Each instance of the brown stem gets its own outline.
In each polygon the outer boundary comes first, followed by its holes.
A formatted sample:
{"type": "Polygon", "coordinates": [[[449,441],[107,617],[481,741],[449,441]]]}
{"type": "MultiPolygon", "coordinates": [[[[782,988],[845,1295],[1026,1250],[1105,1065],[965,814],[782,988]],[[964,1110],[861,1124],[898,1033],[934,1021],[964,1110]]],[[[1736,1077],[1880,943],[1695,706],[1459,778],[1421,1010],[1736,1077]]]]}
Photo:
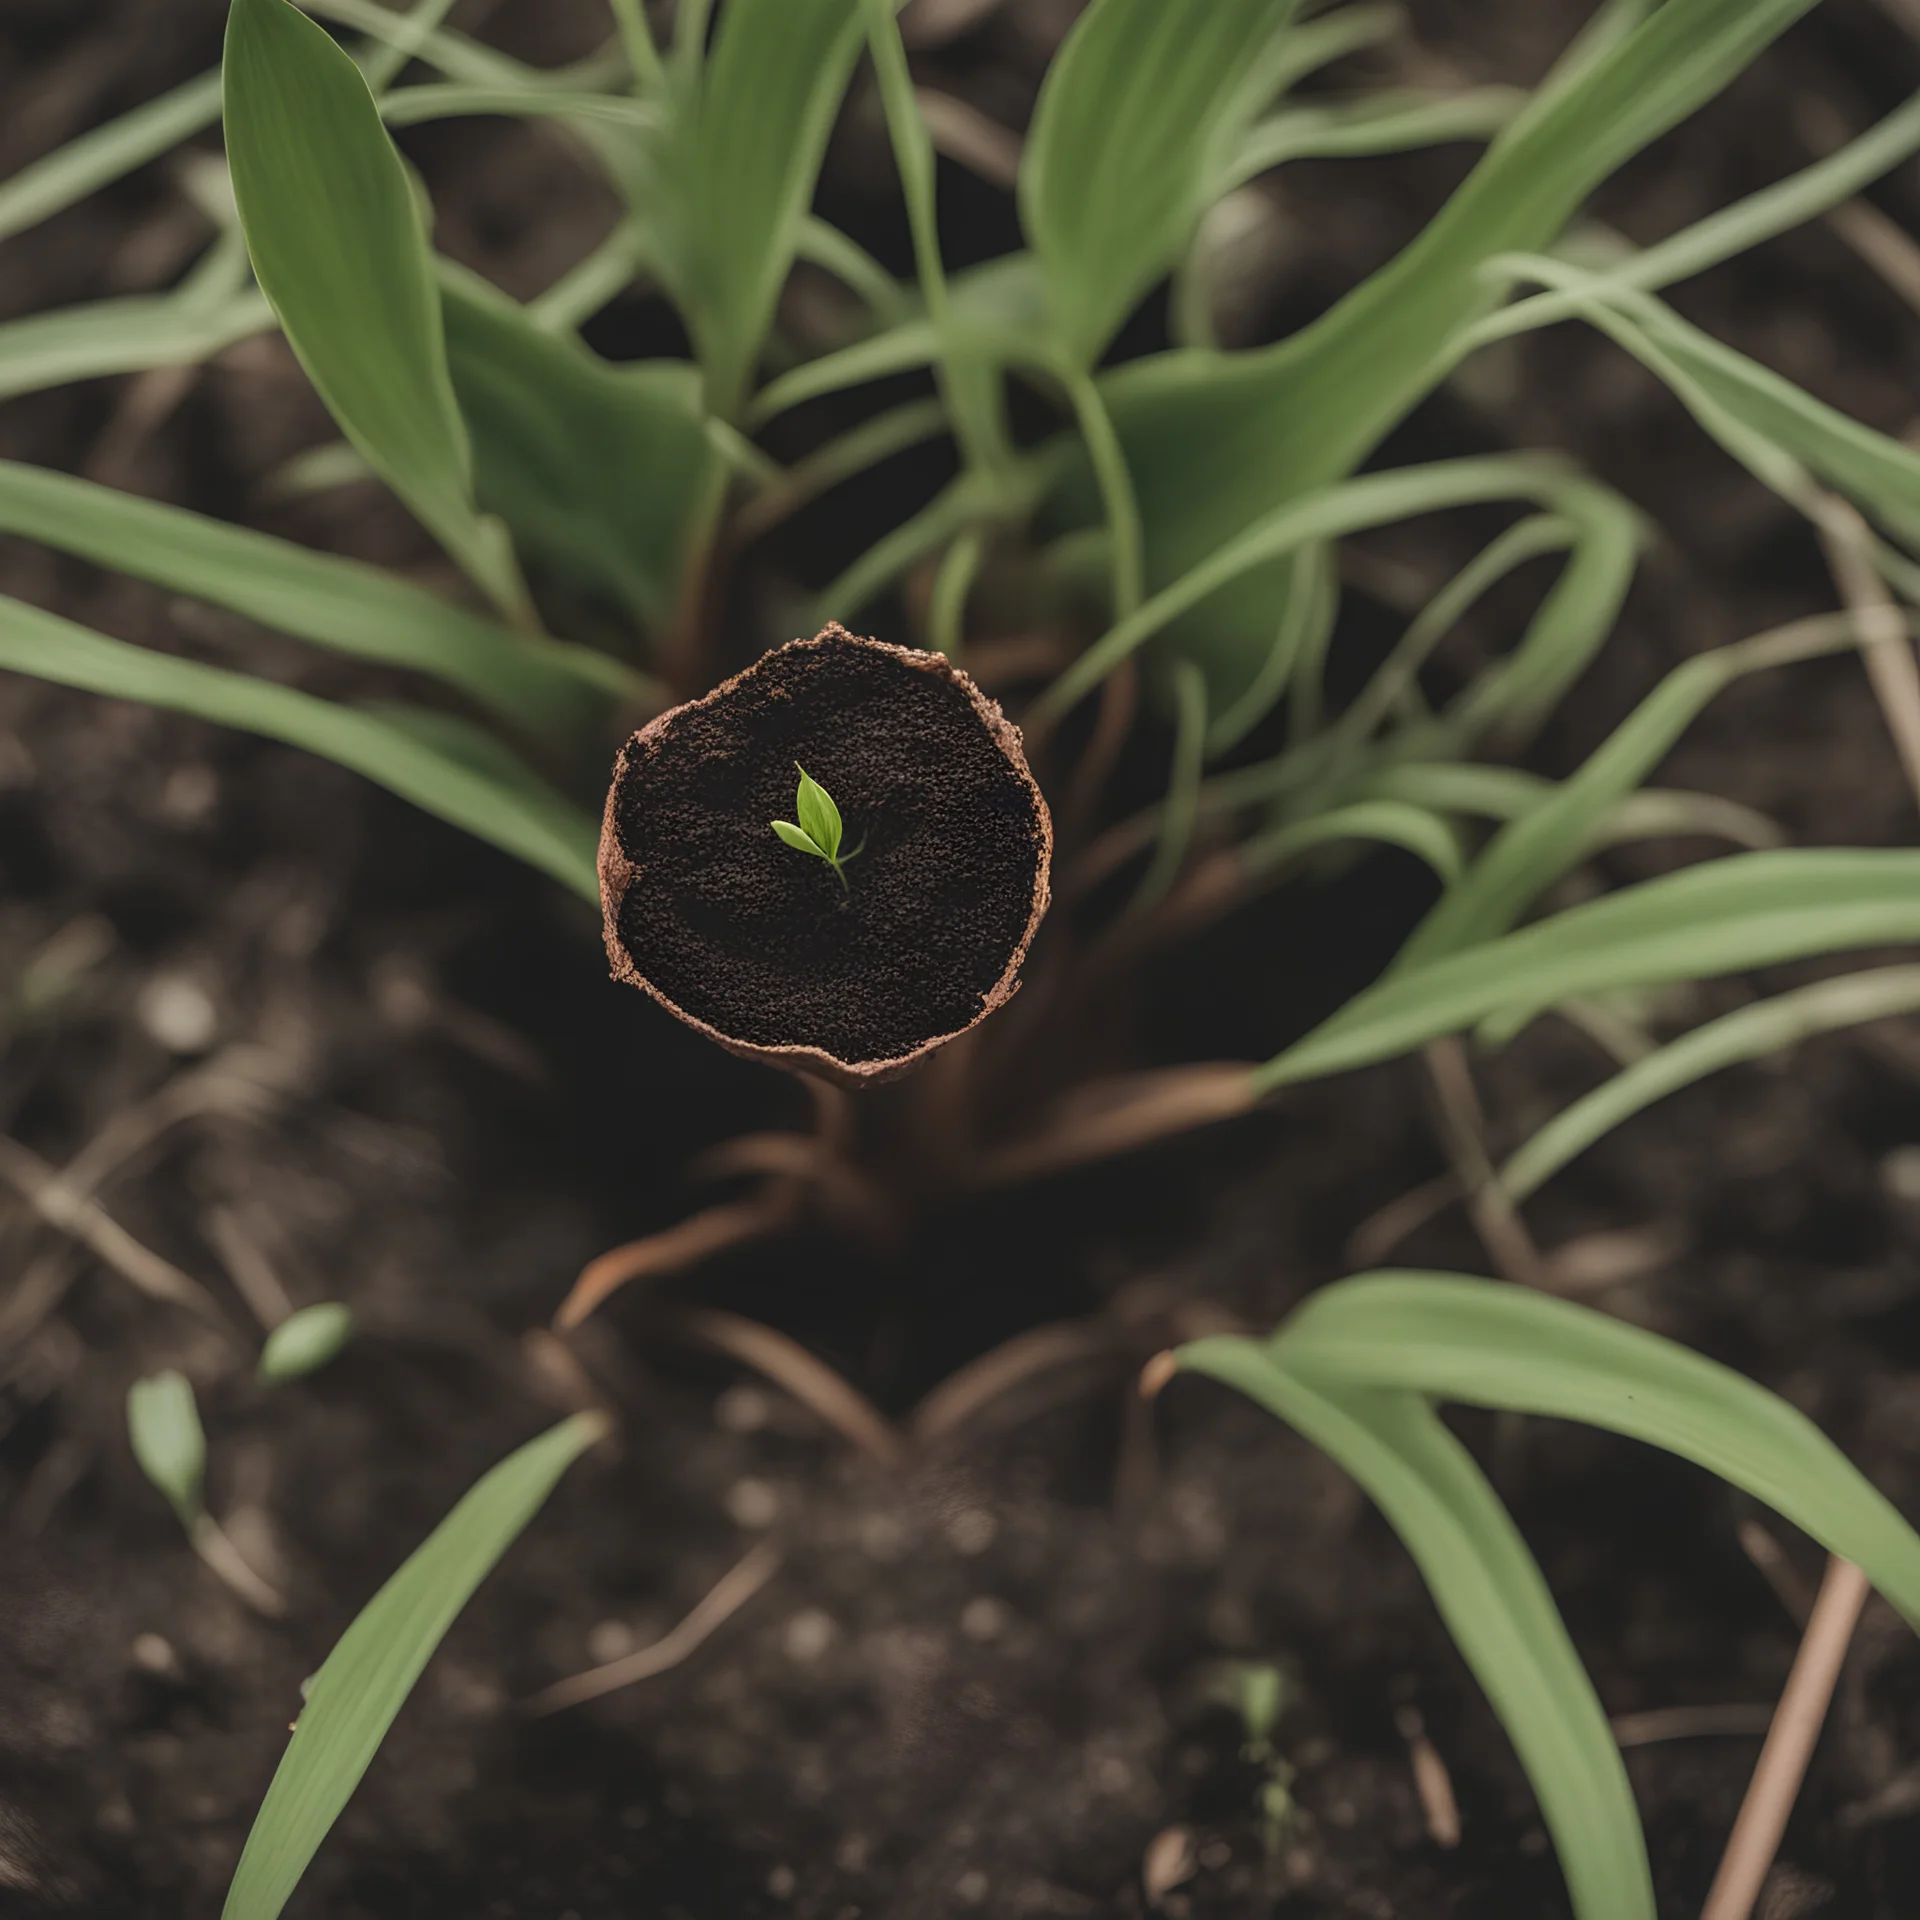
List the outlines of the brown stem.
{"type": "Polygon", "coordinates": [[[717,1205],[661,1231],[603,1253],[587,1264],[555,1315],[552,1326],[561,1333],[575,1328],[617,1290],[638,1278],[656,1278],[688,1268],[726,1248],[779,1230],[791,1219],[791,1202],[782,1195],[763,1193],[738,1201],[717,1205]]]}
{"type": "Polygon", "coordinates": [[[1773,1861],[1817,1739],[1849,1645],[1869,1591],[1867,1577],[1857,1568],[1834,1556],[1828,1568],[1717,1873],[1702,1910],[1701,1920],[1749,1920],[1773,1861]]]}

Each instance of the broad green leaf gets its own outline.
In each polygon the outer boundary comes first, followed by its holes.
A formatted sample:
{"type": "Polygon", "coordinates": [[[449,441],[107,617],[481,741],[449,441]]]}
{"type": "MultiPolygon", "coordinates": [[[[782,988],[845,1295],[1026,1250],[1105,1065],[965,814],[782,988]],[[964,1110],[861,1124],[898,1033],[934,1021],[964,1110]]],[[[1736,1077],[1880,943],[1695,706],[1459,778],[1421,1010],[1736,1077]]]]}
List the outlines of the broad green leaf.
{"type": "Polygon", "coordinates": [[[223,1920],[275,1920],[354,1789],[427,1662],[471,1595],[536,1513],[566,1468],[599,1437],[604,1425],[595,1415],[572,1418],[519,1449],[481,1479],[356,1617],[314,1678],[295,1729],[251,1830],[223,1909],[223,1920]]]}
{"type": "Polygon", "coordinates": [[[327,33],[286,0],[232,0],[224,62],[224,124],[235,197],[257,278],[317,391],[349,439],[463,567],[503,609],[524,616],[524,592],[505,532],[474,507],[470,450],[449,377],[438,295],[414,190],[363,76],[327,33]]]}
{"type": "Polygon", "coordinates": [[[0,596],[0,667],[95,693],[176,710],[283,741],[339,763],[563,882],[590,901],[597,901],[597,822],[559,796],[536,786],[530,773],[517,785],[491,778],[378,717],[269,682],[117,641],[15,600],[0,596]]]}
{"type": "Polygon", "coordinates": [[[1898,966],[1856,973],[1781,994],[1706,1023],[1631,1065],[1563,1110],[1535,1132],[1500,1168],[1500,1183],[1513,1200],[1524,1200],[1564,1166],[1629,1118],[1684,1087],[1734,1064],[1780,1054],[1812,1035],[1920,1010],[1920,967],[1898,966]]]}
{"type": "Polygon", "coordinates": [[[1045,75],[1024,153],[1018,187],[1022,224],[1041,268],[1057,336],[1077,364],[1089,367],[1130,309],[1185,253],[1230,155],[1262,102],[1246,97],[1246,73],[1286,21],[1294,0],[1212,0],[1200,7],[1168,6],[1164,0],[1095,0],[1078,19],[1045,75]]]}
{"type": "Polygon", "coordinates": [[[674,103],[674,124],[664,138],[639,146],[632,187],[635,216],[649,228],[655,263],[687,322],[706,376],[709,410],[727,419],[737,416],[780,290],[787,278],[824,149],[861,41],[857,0],[728,0],[704,64],[689,76],[674,103]]]}
{"type": "Polygon", "coordinates": [[[1348,1471],[1380,1508],[1415,1558],[1444,1621],[1514,1743],[1542,1806],[1579,1920],[1654,1920],[1653,1889],[1633,1796],[1610,1728],[1537,1565],[1501,1502],[1465,1448],[1418,1396],[1323,1379],[1290,1365],[1283,1344],[1216,1336],[1178,1349],[1181,1366],[1233,1385],[1300,1432],[1348,1471]]]}
{"type": "Polygon", "coordinates": [[[192,1387],[177,1370],[168,1369],[135,1382],[127,1394],[127,1414],[129,1437],[135,1457],[148,1480],[165,1495],[184,1525],[190,1529],[201,1512],[206,1446],[192,1387]]]}
{"type": "Polygon", "coordinates": [[[828,791],[800,768],[796,799],[796,811],[800,827],[830,860],[838,856],[843,833],[843,825],[837,806],[828,791]]]}
{"type": "Polygon", "coordinates": [[[1823,953],[1920,941],[1920,852],[1908,850],[1788,849],[1732,855],[1619,890],[1482,945],[1388,975],[1255,1073],[1259,1092],[1387,1059],[1504,1009],[1539,1008],[1570,996],[1729,974],[1823,953]]]}
{"type": "Polygon", "coordinates": [[[321,1302],[295,1312],[268,1333],[258,1365],[258,1375],[263,1381],[282,1382],[312,1373],[337,1355],[351,1335],[353,1318],[349,1308],[338,1302],[321,1302]]]}
{"type": "Polygon", "coordinates": [[[564,742],[601,723],[611,701],[652,704],[652,684],[590,648],[522,637],[377,569],[64,474],[0,460],[0,531],[30,538],[108,568],[230,609],[262,624],[344,653],[435,677],[535,737],[564,742]]]}
{"type": "MultiPolygon", "coordinates": [[[[1232,356],[1196,351],[1150,356],[1105,374],[1101,383],[1136,481],[1147,539],[1149,583],[1166,583],[1186,573],[1230,536],[1282,504],[1351,470],[1453,364],[1452,340],[1501,296],[1481,269],[1497,255],[1547,246],[1591,191],[1615,168],[1722,88],[1814,0],[1669,0],[1625,35],[1597,42],[1571,76],[1551,86],[1497,138],[1467,181],[1407,249],[1311,326],[1272,348],[1232,356]]],[[[1181,617],[1167,641],[1207,667],[1212,705],[1221,710],[1240,694],[1265,655],[1286,572],[1283,560],[1246,572],[1181,617]]]]}
{"type": "Polygon", "coordinates": [[[454,387],[472,438],[479,501],[508,524],[527,559],[572,584],[612,596],[632,616],[657,623],[675,604],[689,514],[712,459],[702,426],[698,375],[686,363],[662,360],[615,366],[598,358],[573,338],[540,328],[520,306],[475,276],[444,262],[440,267],[447,349],[454,387]]]}
{"type": "Polygon", "coordinates": [[[1705,706],[1723,689],[1744,674],[1805,659],[1855,643],[1856,635],[1850,615],[1812,619],[1697,656],[1672,671],[1573,776],[1500,831],[1467,874],[1435,907],[1396,957],[1395,970],[1404,970],[1491,939],[1509,930],[1532,902],[1589,852],[1600,820],[1653,772],[1705,706]]]}
{"type": "Polygon", "coordinates": [[[75,138],[17,171],[0,184],[0,240],[26,230],[181,143],[220,119],[220,74],[211,71],[188,81],[75,138]]]}
{"type": "Polygon", "coordinates": [[[1343,1281],[1312,1295],[1270,1342],[1284,1365],[1314,1380],[1370,1389],[1396,1389],[1445,1400],[1575,1420],[1617,1432],[1682,1455],[1772,1507],[1833,1553],[1860,1567],[1909,1622],[1920,1627],[1920,1536],[1811,1421],[1784,1400],[1732,1370],[1660,1336],[1582,1306],[1507,1283],[1442,1274],[1386,1272],[1343,1281]]]}

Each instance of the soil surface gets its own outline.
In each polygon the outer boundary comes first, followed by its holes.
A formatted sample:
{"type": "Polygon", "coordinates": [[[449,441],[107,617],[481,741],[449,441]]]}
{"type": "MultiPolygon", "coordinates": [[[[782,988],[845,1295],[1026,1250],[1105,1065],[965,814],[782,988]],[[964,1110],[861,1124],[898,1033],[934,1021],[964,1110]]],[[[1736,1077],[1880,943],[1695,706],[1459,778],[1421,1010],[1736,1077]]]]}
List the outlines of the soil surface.
{"type": "Polygon", "coordinates": [[[1046,898],[1047,809],[1002,715],[936,655],[902,653],[830,628],[816,639],[785,644],[711,694],[661,717],[627,743],[615,771],[601,862],[612,949],[668,1004],[732,1042],[768,1049],[810,1048],[852,1068],[894,1064],[964,1030],[1003,1000],[1046,898]],[[841,869],[782,842],[770,822],[798,820],[795,786],[802,768],[830,793],[842,816],[841,869]]]}
{"type": "MultiPolygon", "coordinates": [[[[1297,1091],[1272,1113],[1080,1175],[945,1209],[884,1255],[821,1233],[736,1250],[673,1287],[797,1338],[894,1417],[999,1341],[1060,1319],[1117,1328],[1116,1350],[1039,1378],[896,1466],[869,1458],[755,1375],[673,1343],[645,1300],[620,1298],[589,1323],[582,1356],[621,1421],[617,1452],[581,1463],[456,1625],[288,1911],[315,1920],[1145,1915],[1142,1863],[1192,1853],[1163,1910],[1193,1920],[1546,1920],[1567,1908],[1525,1780],[1394,1537],[1339,1472],[1252,1407],[1201,1381],[1176,1382],[1147,1427],[1127,1384],[1171,1306],[1204,1302],[1268,1325],[1314,1286],[1375,1261],[1487,1270],[1456,1208],[1392,1240],[1378,1210],[1446,1168],[1412,1063],[1297,1091]],[[762,1540],[781,1569],[687,1661],[592,1705],[534,1718],[519,1705],[546,1684],[656,1639],[762,1540]],[[1457,1847],[1431,1837],[1409,1757],[1416,1728],[1447,1765],[1463,1819],[1457,1847]],[[1248,1663],[1284,1676],[1272,1759],[1250,1751],[1236,1700],[1248,1663]]],[[[555,1416],[524,1345],[590,1256],[712,1198],[686,1168],[724,1138],[803,1123],[800,1095],[606,980],[589,911],[337,768],[196,722],[9,679],[0,684],[0,1123],[246,1323],[319,1298],[349,1301],[361,1330],[337,1362],[291,1388],[258,1389],[231,1336],[154,1300],[16,1206],[0,1226],[0,1914],[194,1920],[214,1915],[308,1675],[363,1602],[480,1472],[555,1416]],[[127,1384],[169,1364],[200,1387],[214,1513],[289,1606],[264,1620],[206,1572],[126,1448],[127,1384]]],[[[1721,1076],[1642,1117],[1557,1178],[1527,1210],[1557,1286],[1735,1364],[1804,1407],[1908,1514],[1920,1513],[1920,1033],[1896,1021],[1721,1076]]],[[[1665,1915],[1696,1913],[1792,1652],[1818,1553],[1708,1476],[1613,1438],[1542,1421],[1460,1421],[1539,1557],[1610,1714],[1705,1708],[1690,1734],[1629,1749],[1665,1915]]],[[[1635,498],[1660,532],[1615,639],[1530,759],[1564,773],[1680,658],[1833,602],[1813,540],[1613,349],[1571,328],[1477,362],[1396,436],[1388,460],[1518,445],[1563,447],[1635,498]]],[[[448,582],[423,536],[370,485],[289,503],[268,484],[288,456],[333,437],[288,354],[254,340],[189,378],[94,382],[0,407],[0,449],[448,582]]],[[[1126,1045],[1139,1063],[1266,1055],[1376,970],[1428,897],[1412,866],[1385,855],[1329,884],[1278,892],[1167,960],[1137,990],[1126,1045]]],[[[1870,1609],[1768,1895],[1768,1920],[1901,1920],[1920,1908],[1920,1648],[1879,1604],[1870,1609]]],[[[1649,241],[1792,165],[1809,102],[1860,129],[1920,83],[1916,44],[1866,0],[1831,0],[1708,111],[1626,170],[1597,211],[1649,241]]],[[[1747,681],[1720,701],[1659,777],[1763,807],[1797,843],[1911,844],[1914,813],[1857,662],[1842,659],[1747,681]]],[[[1679,291],[1687,314],[1881,429],[1911,428],[1920,322],[1831,229],[1817,225],[1679,291]]],[[[216,0],[16,0],[0,16],[0,171],[214,62],[216,0]]],[[[477,119],[404,136],[437,195],[442,245],[524,297],[591,248],[614,209],[552,130],[477,119]]],[[[1403,243],[1465,167],[1451,152],[1290,169],[1233,289],[1240,338],[1295,326],[1403,243]]],[[[0,316],[165,286],[207,233],[160,165],[6,245],[0,316]]],[[[392,682],[18,542],[0,543],[0,588],[119,634],[347,696],[392,696],[392,682]]],[[[789,607],[942,478],[930,455],[816,506],[743,567],[727,631],[732,665],[790,635],[789,607]]],[[[1580,8],[1414,5],[1421,55],[1373,77],[1535,80],[1580,8]]],[[[1067,4],[1016,0],[917,55],[921,78],[1018,127],[1067,4]]],[[[1375,609],[1429,593],[1486,534],[1465,514],[1362,542],[1338,657],[1364,667],[1391,626],[1375,609]]],[[[1480,1072],[1496,1152],[1607,1069],[1591,1040],[1543,1021],[1480,1072]]],[[[911,260],[871,94],[838,131],[821,204],[898,269],[911,260]]],[[[524,0],[453,15],[543,62],[579,56],[607,31],[599,7],[524,0]]],[[[1008,196],[943,164],[957,257],[1009,244],[1008,196]]],[[[1492,600],[1437,669],[1436,692],[1511,639],[1546,571],[1492,600]]],[[[634,296],[594,323],[605,352],[670,351],[671,319],[634,296]]],[[[1117,782],[1121,801],[1163,776],[1167,741],[1149,727],[1117,782]]],[[[1710,849],[1689,842],[1606,855],[1614,882],[1710,849]]],[[[1911,232],[1920,207],[1911,165],[1869,195],[1911,232]]],[[[803,272],[782,318],[800,337],[829,295],[803,272]]],[[[1676,1023],[1740,1003],[1733,982],[1675,998],[1676,1023]]]]}

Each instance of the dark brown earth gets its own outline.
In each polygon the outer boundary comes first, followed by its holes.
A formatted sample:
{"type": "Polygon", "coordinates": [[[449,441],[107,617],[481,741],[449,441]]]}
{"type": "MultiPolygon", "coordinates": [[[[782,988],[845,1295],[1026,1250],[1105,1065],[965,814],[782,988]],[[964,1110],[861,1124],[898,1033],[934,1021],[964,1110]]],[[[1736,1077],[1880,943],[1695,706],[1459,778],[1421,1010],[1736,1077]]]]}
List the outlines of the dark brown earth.
{"type": "MultiPolygon", "coordinates": [[[[264,1267],[293,1300],[348,1299],[364,1331],[326,1372],[268,1395],[230,1349],[13,1210],[0,1237],[0,1914],[211,1917],[310,1673],[349,1618],[478,1473],[553,1417],[519,1346],[597,1249],[681,1217],[708,1196],[681,1169],[718,1139],[799,1120],[797,1094],[606,981],[589,913],[332,767],[185,720],[8,680],[0,688],[0,1118],[57,1166],[94,1145],[110,1214],[244,1313],[264,1267]],[[127,1383],[171,1363],[198,1381],[212,1444],[211,1505],[291,1600],[282,1623],[253,1617],[200,1567],[124,1445],[127,1383]]],[[[640,1301],[601,1314],[587,1356],[623,1418],[620,1457],[577,1469],[452,1633],[289,1913],[328,1918],[1142,1915],[1141,1859],[1168,1826],[1191,1828],[1199,1870],[1176,1897],[1195,1920],[1544,1920],[1566,1909],[1524,1781],[1395,1540],[1339,1473],[1252,1408],[1194,1381],[1164,1398],[1152,1459],[1117,1376],[1065,1374],[899,1470],[868,1463],[769,1388],[660,1340],[640,1301]],[[768,1534],[786,1566],[693,1660],[596,1705],[534,1722],[512,1703],[664,1628],[768,1534]],[[1235,1660],[1280,1665],[1293,1812],[1274,1833],[1221,1683],[1235,1660]],[[1426,1837],[1397,1712],[1416,1708],[1461,1797],[1461,1847],[1426,1837]]],[[[1690,1341],[1788,1394],[1910,1514],[1920,1513],[1920,1042],[1896,1023],[1724,1076],[1645,1116],[1552,1183],[1528,1219],[1578,1297],[1690,1341]]],[[[1411,1065],[1301,1091],[1271,1115],[1039,1188],[951,1207],[884,1259],[804,1235],[716,1261],[680,1290],[786,1329],[895,1414],[994,1343],[1046,1320],[1209,1300],[1264,1323],[1345,1270],[1354,1229],[1444,1164],[1411,1065]]],[[[1812,540],[1612,350],[1570,330],[1482,364],[1421,412],[1390,458],[1536,444],[1567,448],[1638,500],[1662,533],[1616,638],[1531,761],[1564,772],[1679,658],[1832,601],[1812,540]]],[[[1749,1505],[1691,1468],[1554,1422],[1460,1422],[1533,1544],[1609,1712],[1766,1703],[1779,1689],[1798,1627],[1739,1544],[1749,1505]]],[[[372,488],[276,506],[266,477],[328,430],[286,354],[255,342],[186,385],[101,382],[0,407],[0,449],[444,579],[420,535],[372,488]]],[[[1170,960],[1137,993],[1136,1058],[1260,1057],[1370,975],[1424,902],[1420,878],[1385,856],[1335,884],[1279,893],[1170,960]]],[[[1877,1607],[1868,1617],[1769,1895],[1771,1920],[1904,1920],[1920,1907],[1920,1652],[1877,1607]]],[[[1920,84],[1920,53],[1887,13],[1835,0],[1602,197],[1604,218],[1650,240],[1791,164],[1795,105],[1824,100],[1858,129],[1920,84]]],[[[1802,843],[1911,844],[1915,818],[1857,666],[1841,660],[1743,684],[1659,775],[1765,807],[1802,843]]],[[[1817,226],[1680,292],[1684,311],[1880,428],[1907,431],[1920,387],[1920,323],[1837,236],[1817,226]]],[[[0,12],[0,169],[212,62],[221,9],[180,0],[15,0],[0,12]]],[[[525,295],[593,244],[610,208],[549,135],[479,121],[406,136],[440,198],[442,243],[525,295]]],[[[1249,333],[1294,325],[1398,246],[1459,172],[1454,155],[1292,169],[1241,300],[1249,333]]],[[[158,167],[5,247],[0,316],[163,285],[201,235],[158,167]]],[[[6,542],[0,587],[111,631],[339,693],[392,687],[227,621],[6,542]]],[[[1632,1750],[1665,1914],[1695,1914],[1758,1744],[1750,1732],[1632,1750]]],[[[911,461],[815,510],[751,559],[728,617],[733,665],[787,636],[793,584],[815,586],[940,475],[911,461]]],[[[1580,9],[1513,4],[1413,8],[1428,53],[1473,80],[1534,79],[1580,9]]],[[[1020,5],[923,59],[922,75],[1018,125],[1060,8],[1020,5]]],[[[1542,1023],[1482,1072],[1496,1150],[1604,1069],[1589,1042],[1542,1023]]],[[[899,268],[909,260],[870,97],[840,132],[822,203],[899,268]]],[[[1369,592],[1420,594],[1461,561],[1481,523],[1438,520],[1362,546],[1369,592]]],[[[502,45],[555,61],[605,32],[597,8],[531,0],[492,13],[502,45]]],[[[942,200],[962,257],[1009,241],[1006,196],[944,170],[942,200]]],[[[630,300],[595,326],[606,351],[662,351],[674,336],[658,306],[630,300]]],[[[1486,1270],[1456,1213],[1393,1248],[1408,1263],[1486,1270]]],[[[1338,651],[1363,661],[1387,626],[1360,592],[1338,651]]],[[[1911,232],[1920,207],[1911,166],[1869,196],[1911,232]]],[[[1467,647],[1507,644],[1522,594],[1491,605],[1467,647]]],[[[1146,792],[1166,749],[1148,733],[1121,787],[1146,792]]],[[[1613,881],[1700,847],[1608,855],[1613,881]]],[[[1817,1575],[1818,1555],[1775,1525],[1791,1578],[1817,1575]]],[[[1733,985],[1703,989],[1675,1019],[1735,1005],[1733,985]]],[[[827,297],[802,275],[789,320],[827,297]]]]}
{"type": "Polygon", "coordinates": [[[831,626],[813,640],[785,644],[712,693],[668,713],[633,737],[616,763],[601,859],[609,948],[618,976],[631,977],[728,1044],[773,1052],[796,1063],[800,1049],[869,1074],[902,1064],[967,1028],[1004,1001],[1046,901],[1050,825],[1014,730],[941,656],[881,646],[831,626]],[[782,843],[769,823],[795,820],[799,768],[825,786],[843,816],[842,870],[782,843]]]}

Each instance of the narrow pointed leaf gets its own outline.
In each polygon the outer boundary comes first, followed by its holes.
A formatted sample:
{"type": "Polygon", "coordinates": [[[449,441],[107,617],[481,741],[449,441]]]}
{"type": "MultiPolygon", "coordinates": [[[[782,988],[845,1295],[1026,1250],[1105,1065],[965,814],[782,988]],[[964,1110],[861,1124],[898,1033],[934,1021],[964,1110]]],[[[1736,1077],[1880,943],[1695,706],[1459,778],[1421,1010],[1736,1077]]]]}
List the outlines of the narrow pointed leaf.
{"type": "Polygon", "coordinates": [[[359,68],[322,28],[285,0],[232,0],[224,58],[224,124],[235,197],[257,278],[317,391],[348,438],[496,603],[516,609],[524,596],[504,533],[474,506],[470,449],[449,378],[437,290],[412,185],[359,68]]]}
{"type": "Polygon", "coordinates": [[[428,1660],[472,1593],[541,1506],[567,1466],[599,1436],[600,1422],[593,1416],[575,1416],[519,1449],[482,1478],[357,1616],[313,1680],[293,1734],[251,1831],[223,1909],[223,1920],[275,1920],[354,1789],[428,1660]]]}
{"type": "Polygon", "coordinates": [[[1556,1115],[1529,1138],[1502,1166],[1499,1181],[1512,1199],[1523,1200],[1560,1169],[1624,1121],[1675,1092],[1731,1065],[1780,1054],[1811,1035],[1920,1010],[1920,967],[1900,966],[1860,972],[1781,994],[1710,1021],[1640,1059],[1556,1115]]]}
{"type": "Polygon", "coordinates": [[[1393,975],[1360,994],[1320,1026],[1255,1073],[1261,1091],[1387,1059],[1445,1034],[1462,1031],[1501,1009],[1544,1007],[1569,996],[1723,975],[1828,952],[1920,941],[1920,853],[1907,850],[1786,849],[1733,855],[1620,890],[1495,940],[1393,975]]]}
{"type": "Polygon", "coordinates": [[[1178,1349],[1181,1366],[1233,1385],[1297,1430],[1350,1472],[1384,1513],[1418,1564],[1440,1613],[1511,1737],[1540,1800],[1579,1920],[1653,1920],[1655,1906],[1645,1848],[1627,1776],[1610,1728],[1538,1568],[1506,1510],[1467,1451],[1419,1396],[1330,1381],[1292,1367],[1274,1344],[1217,1336],[1178,1349]]]}
{"type": "Polygon", "coordinates": [[[1507,1283],[1444,1274],[1387,1271],[1343,1281],[1314,1294],[1271,1342],[1283,1365],[1319,1382],[1405,1390],[1434,1398],[1576,1420],[1641,1440],[1685,1457],[1774,1508],[1832,1552],[1860,1567],[1910,1622],[1920,1627],[1920,1536],[1814,1424],[1786,1401],[1736,1372],[1665,1338],[1585,1307],[1507,1283]]]}
{"type": "Polygon", "coordinates": [[[0,595],[0,667],[95,693],[181,711],[285,742],[349,767],[413,803],[516,856],[597,902],[597,824],[581,810],[540,785],[530,772],[512,784],[492,777],[376,716],[319,699],[298,690],[112,639],[18,601],[0,595]]]}
{"type": "Polygon", "coordinates": [[[100,565],[209,602],[333,650],[434,677],[536,737],[565,739],[598,722],[613,698],[644,702],[651,685],[618,663],[586,648],[527,639],[378,569],[74,477],[0,460],[0,531],[30,538],[100,565]]]}

